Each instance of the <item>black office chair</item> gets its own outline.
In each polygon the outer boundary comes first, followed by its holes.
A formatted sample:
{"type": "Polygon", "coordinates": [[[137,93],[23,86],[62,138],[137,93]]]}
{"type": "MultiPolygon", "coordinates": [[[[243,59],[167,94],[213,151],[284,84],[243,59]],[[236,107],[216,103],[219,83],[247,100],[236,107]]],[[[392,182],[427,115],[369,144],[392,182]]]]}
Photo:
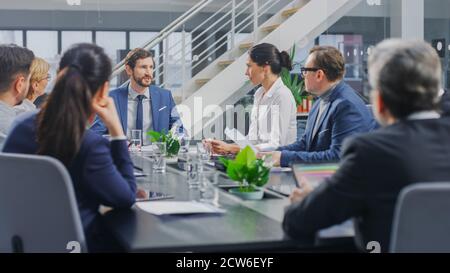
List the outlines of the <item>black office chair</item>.
{"type": "Polygon", "coordinates": [[[393,252],[450,252],[450,182],[444,182],[442,183],[422,183],[409,186],[402,190],[399,196],[396,207],[393,222],[390,251],[393,252]]]}

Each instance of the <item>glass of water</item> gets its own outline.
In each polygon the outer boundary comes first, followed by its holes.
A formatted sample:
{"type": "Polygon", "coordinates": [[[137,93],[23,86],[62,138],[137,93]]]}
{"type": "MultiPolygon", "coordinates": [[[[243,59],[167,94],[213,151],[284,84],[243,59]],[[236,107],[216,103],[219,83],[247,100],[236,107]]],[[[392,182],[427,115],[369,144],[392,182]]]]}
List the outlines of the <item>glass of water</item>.
{"type": "Polygon", "coordinates": [[[200,186],[199,172],[201,163],[196,155],[197,154],[187,154],[186,159],[185,168],[187,176],[187,181],[189,189],[198,189],[200,186]]]}
{"type": "Polygon", "coordinates": [[[166,153],[166,143],[164,142],[157,142],[152,144],[153,148],[153,153],[154,157],[153,162],[153,169],[154,173],[164,173],[166,169],[166,161],[165,157],[166,153]]]}
{"type": "Polygon", "coordinates": [[[131,152],[137,152],[141,151],[142,141],[142,130],[131,130],[130,147],[131,148],[129,148],[131,152]]]}
{"type": "Polygon", "coordinates": [[[219,205],[219,195],[218,188],[217,188],[219,172],[213,169],[208,169],[210,170],[204,170],[199,174],[200,180],[200,202],[204,202],[218,207],[219,205]]]}
{"type": "Polygon", "coordinates": [[[197,144],[197,153],[199,158],[202,163],[206,163],[210,158],[210,152],[208,148],[203,144],[205,143],[200,142],[198,143],[197,144]]]}

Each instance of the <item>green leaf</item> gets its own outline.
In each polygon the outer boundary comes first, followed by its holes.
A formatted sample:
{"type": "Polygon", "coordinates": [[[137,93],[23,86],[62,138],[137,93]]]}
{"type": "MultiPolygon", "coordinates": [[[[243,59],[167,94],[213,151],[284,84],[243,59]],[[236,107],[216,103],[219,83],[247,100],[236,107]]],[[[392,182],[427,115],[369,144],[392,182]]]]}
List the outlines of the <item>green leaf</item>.
{"type": "Polygon", "coordinates": [[[227,169],[227,173],[230,179],[240,182],[240,186],[244,188],[248,188],[253,185],[262,186],[267,183],[269,176],[270,169],[264,165],[264,161],[261,159],[257,159],[255,154],[251,148],[248,146],[241,150],[238,154],[234,160],[229,160],[222,158],[218,159],[225,165],[227,169]],[[244,187],[243,184],[244,180],[249,183],[249,187],[244,187]]]}
{"type": "Polygon", "coordinates": [[[153,142],[158,142],[162,141],[162,134],[159,132],[151,130],[152,131],[147,132],[147,135],[150,137],[150,141],[153,142]]]}

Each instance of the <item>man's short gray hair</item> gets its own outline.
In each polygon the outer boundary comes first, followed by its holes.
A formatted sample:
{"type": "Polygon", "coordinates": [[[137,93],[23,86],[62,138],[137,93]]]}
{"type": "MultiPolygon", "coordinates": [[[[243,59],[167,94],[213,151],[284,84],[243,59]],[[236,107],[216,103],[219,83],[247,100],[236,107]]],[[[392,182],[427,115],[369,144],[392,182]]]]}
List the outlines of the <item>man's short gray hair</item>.
{"type": "Polygon", "coordinates": [[[379,91],[386,106],[396,118],[404,118],[415,112],[436,109],[438,104],[438,94],[441,87],[441,79],[442,73],[440,60],[435,50],[427,43],[423,41],[418,41],[395,39],[388,39],[378,44],[369,56],[369,80],[372,88],[379,91]]]}

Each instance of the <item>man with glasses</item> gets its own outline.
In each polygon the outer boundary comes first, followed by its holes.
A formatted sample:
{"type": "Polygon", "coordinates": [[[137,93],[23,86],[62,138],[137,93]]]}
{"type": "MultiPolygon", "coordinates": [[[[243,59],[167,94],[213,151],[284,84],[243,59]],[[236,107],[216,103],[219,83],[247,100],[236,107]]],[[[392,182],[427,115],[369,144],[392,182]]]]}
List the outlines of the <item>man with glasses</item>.
{"type": "Polygon", "coordinates": [[[341,147],[343,140],[352,135],[373,130],[377,125],[371,114],[361,98],[352,88],[343,81],[345,70],[345,61],[339,50],[333,47],[325,46],[317,46],[311,49],[305,65],[301,70],[305,83],[306,90],[317,98],[309,114],[304,135],[300,140],[292,144],[278,148],[277,152],[272,153],[274,164],[287,167],[293,163],[302,162],[306,163],[339,160],[341,147]]]}
{"type": "Polygon", "coordinates": [[[14,45],[0,45],[0,148],[1,148],[3,140],[7,135],[11,125],[17,114],[13,106],[19,105],[25,98],[28,92],[30,77],[30,67],[34,57],[33,52],[25,48],[14,45]]]}
{"type": "Polygon", "coordinates": [[[424,41],[405,41],[394,39],[385,41],[376,46],[369,58],[369,80],[373,90],[371,94],[372,108],[376,118],[383,127],[371,133],[355,137],[345,142],[339,170],[330,178],[324,181],[311,192],[311,187],[307,181],[303,181],[300,188],[295,189],[290,198],[293,204],[286,210],[283,225],[284,230],[289,236],[303,241],[313,238],[316,231],[340,223],[351,218],[355,219],[356,244],[361,250],[365,250],[368,242],[374,241],[379,243],[382,251],[389,251],[392,222],[398,195],[403,188],[414,183],[450,181],[450,117],[441,117],[437,111],[439,104],[438,94],[441,87],[442,73],[441,62],[435,50],[424,41]]]}

